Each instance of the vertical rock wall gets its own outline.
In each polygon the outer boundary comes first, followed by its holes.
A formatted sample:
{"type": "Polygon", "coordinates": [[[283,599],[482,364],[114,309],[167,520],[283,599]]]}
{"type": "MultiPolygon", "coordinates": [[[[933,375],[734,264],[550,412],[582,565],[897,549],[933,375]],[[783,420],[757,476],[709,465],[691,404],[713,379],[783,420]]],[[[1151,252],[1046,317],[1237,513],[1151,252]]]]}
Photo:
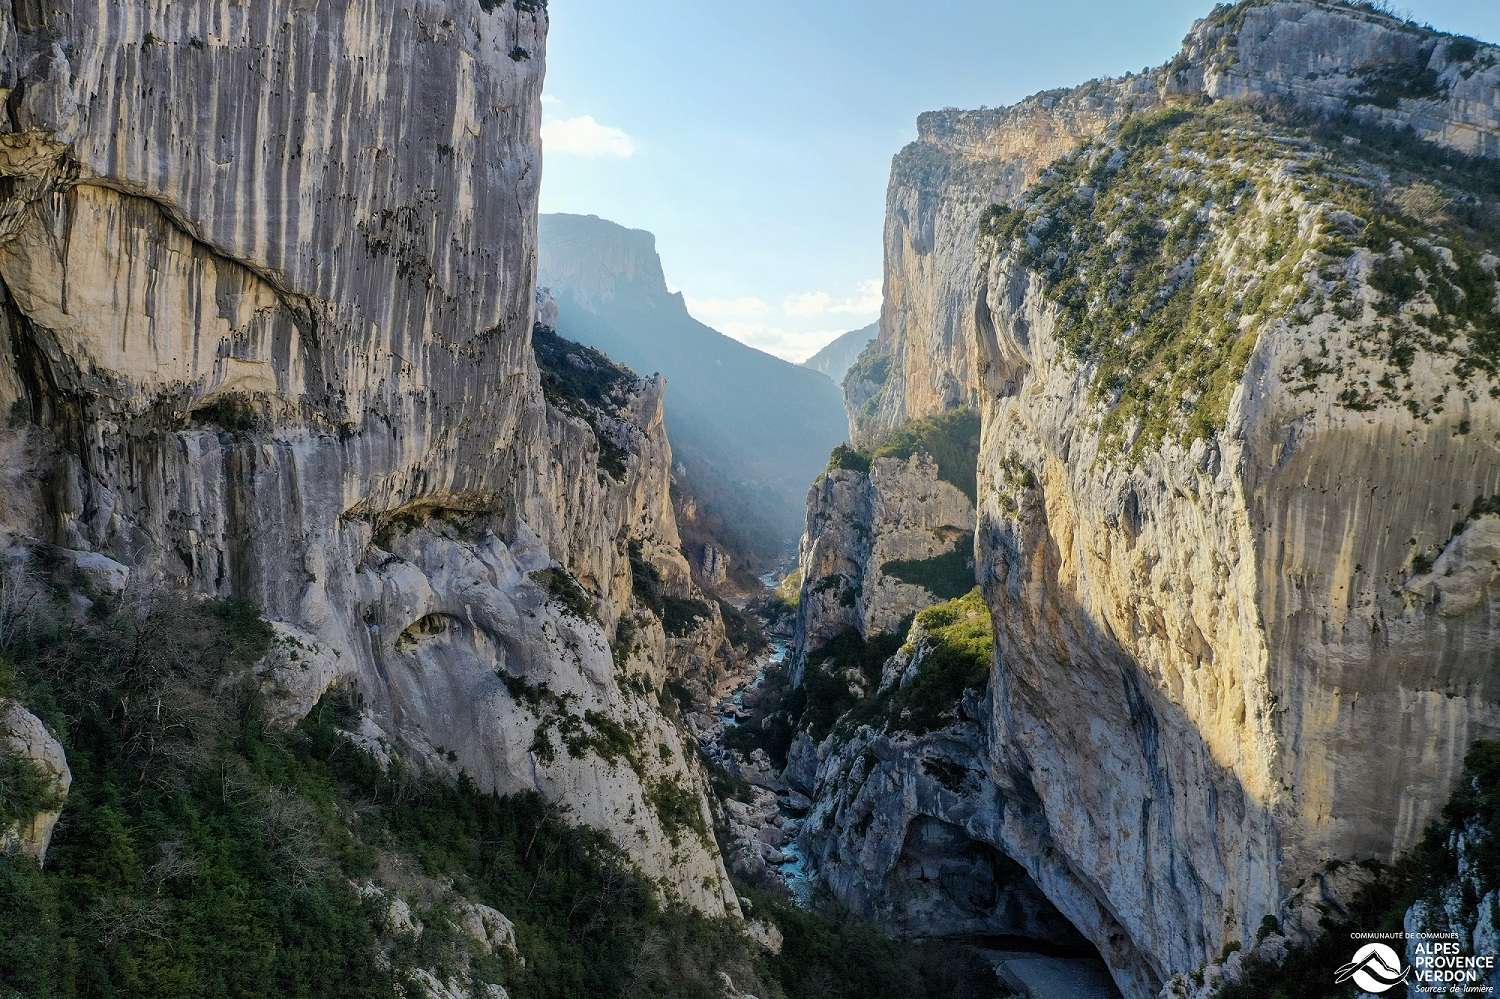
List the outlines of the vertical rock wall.
{"type": "MultiPolygon", "coordinates": [[[[360,0],[338,4],[89,3],[49,0],[5,5],[0,15],[0,81],[8,96],[0,143],[0,391],[7,490],[0,502],[0,528],[24,543],[121,563],[137,585],[168,585],[256,600],[295,654],[317,670],[266,669],[289,692],[292,717],[330,682],[358,682],[372,712],[364,736],[506,791],[535,789],[609,832],[649,871],[708,913],[738,910],[710,839],[660,823],[649,801],[664,788],[701,798],[701,779],[650,695],[631,688],[609,645],[632,594],[627,544],[637,540],[686,580],[668,494],[670,454],[661,425],[661,385],[644,383],[613,405],[603,431],[545,405],[532,346],[546,5],[528,0],[360,0]],[[556,745],[549,759],[541,744],[590,712],[610,717],[649,748],[650,765],[556,745]],[[624,455],[624,469],[602,467],[603,444],[624,455]],[[570,592],[580,583],[591,609],[581,614],[570,592]]],[[[648,643],[634,669],[664,674],[648,643]]]]}

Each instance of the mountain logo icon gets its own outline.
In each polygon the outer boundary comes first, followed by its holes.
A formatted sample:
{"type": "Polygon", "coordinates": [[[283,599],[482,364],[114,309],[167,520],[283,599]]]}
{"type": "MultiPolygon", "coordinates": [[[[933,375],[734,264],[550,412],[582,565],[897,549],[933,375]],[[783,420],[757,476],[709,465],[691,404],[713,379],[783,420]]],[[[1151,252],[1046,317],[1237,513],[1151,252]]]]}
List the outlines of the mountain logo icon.
{"type": "Polygon", "coordinates": [[[1385,992],[1406,981],[1411,969],[1405,967],[1401,958],[1394,949],[1382,943],[1371,943],[1363,946],[1355,954],[1351,962],[1339,968],[1335,974],[1335,983],[1340,984],[1351,981],[1358,987],[1368,993],[1376,994],[1385,992]]]}

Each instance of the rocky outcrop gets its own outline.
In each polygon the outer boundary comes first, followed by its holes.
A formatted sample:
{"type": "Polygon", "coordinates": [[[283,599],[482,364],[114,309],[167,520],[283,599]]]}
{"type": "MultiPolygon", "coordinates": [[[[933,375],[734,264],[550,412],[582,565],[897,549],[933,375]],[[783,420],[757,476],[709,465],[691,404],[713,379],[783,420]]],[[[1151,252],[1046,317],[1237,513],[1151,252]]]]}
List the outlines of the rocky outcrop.
{"type": "Polygon", "coordinates": [[[608,377],[605,396],[576,405],[550,394],[533,349],[540,101],[547,22],[545,5],[416,0],[335,5],[81,4],[62,0],[3,11],[1,75],[9,96],[0,167],[7,180],[0,216],[0,401],[8,492],[0,505],[0,529],[15,537],[109,560],[128,569],[131,583],[254,600],[278,630],[278,649],[262,668],[283,722],[296,719],[332,684],[357,684],[368,710],[359,738],[379,751],[404,753],[502,792],[534,789],[611,833],[647,872],[704,912],[738,911],[711,840],[662,820],[652,802],[686,797],[706,817],[701,777],[640,676],[665,677],[666,638],[616,658],[610,644],[635,600],[631,542],[662,577],[691,585],[672,519],[660,381],[608,377]]]}
{"type": "Polygon", "coordinates": [[[12,803],[18,799],[32,814],[19,816],[8,828],[0,828],[0,853],[17,851],[42,865],[73,779],[62,745],[39,718],[14,701],[0,699],[0,756],[7,757],[7,780],[17,782],[5,789],[12,803]],[[25,768],[25,772],[12,771],[12,766],[25,768]]]}
{"type": "Polygon", "coordinates": [[[920,451],[906,458],[884,457],[846,462],[848,467],[831,466],[809,492],[807,527],[800,557],[801,591],[798,603],[795,648],[798,661],[837,635],[852,631],[865,638],[894,632],[918,610],[958,594],[933,590],[944,585],[923,569],[951,570],[943,561],[957,561],[960,576],[968,560],[975,509],[961,489],[940,477],[938,464],[930,454],[920,451]]]}
{"type": "Polygon", "coordinates": [[[919,737],[865,727],[846,740],[831,735],[814,751],[818,777],[808,789],[816,805],[802,825],[801,842],[824,884],[850,909],[897,935],[911,937],[1016,936],[1061,943],[1079,939],[1072,925],[1047,900],[1022,868],[1004,853],[1005,800],[987,774],[984,726],[990,710],[982,694],[959,705],[960,721],[939,732],[919,737]]]}
{"type": "Polygon", "coordinates": [[[981,213],[992,204],[1012,204],[1051,162],[1129,116],[1172,101],[1277,100],[1324,112],[1406,129],[1463,153],[1500,154],[1500,60],[1494,47],[1426,31],[1398,19],[1329,0],[1247,0],[1221,9],[1194,26],[1175,60],[1156,71],[1041,93],[1006,108],[925,113],[918,120],[918,140],[895,157],[887,196],[885,298],[879,336],[845,383],[853,437],[862,444],[910,419],[977,401],[978,359],[974,351],[977,264],[973,250],[981,213]]]}
{"type": "Polygon", "coordinates": [[[852,436],[857,443],[866,443],[910,420],[978,402],[973,289],[979,275],[973,249],[981,215],[991,204],[1012,202],[1034,181],[1046,165],[1129,114],[1152,106],[1159,100],[1157,79],[1140,76],[1040,94],[1009,108],[972,112],[948,111],[925,113],[918,118],[918,140],[900,152],[893,163],[886,204],[884,301],[878,337],[845,378],[845,389],[852,436]]]}

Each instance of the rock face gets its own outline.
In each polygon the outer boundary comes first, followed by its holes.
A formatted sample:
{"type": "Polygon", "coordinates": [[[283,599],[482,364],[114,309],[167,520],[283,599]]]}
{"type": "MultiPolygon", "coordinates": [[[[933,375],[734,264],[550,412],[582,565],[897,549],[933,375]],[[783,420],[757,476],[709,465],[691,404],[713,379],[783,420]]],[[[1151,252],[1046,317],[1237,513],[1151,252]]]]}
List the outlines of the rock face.
{"type": "MultiPolygon", "coordinates": [[[[1410,847],[1446,799],[1470,742],[1500,733],[1495,532],[1500,529],[1500,467],[1492,459],[1500,424],[1497,212],[1490,164],[1432,166],[1443,151],[1495,155],[1500,51],[1334,3],[1277,1],[1227,6],[1194,27],[1178,60],[1151,74],[1040,95],[1008,109],[923,116],[919,141],[899,156],[892,174],[882,334],[845,381],[857,440],[868,443],[913,417],[977,402],[983,414],[976,561],[998,640],[988,726],[975,747],[1003,820],[963,827],[1017,860],[1060,912],[1096,945],[1127,996],[1151,996],[1171,977],[1200,969],[1231,945],[1253,948],[1262,918],[1297,911],[1300,890],[1337,860],[1392,861],[1410,847]],[[1235,105],[1240,98],[1278,98],[1298,109],[1337,113],[1316,127],[1275,107],[1235,105]]],[[[818,553],[814,572],[855,573],[864,539],[849,537],[818,553]]],[[[908,782],[883,820],[893,830],[935,810],[908,782]]],[[[804,743],[788,772],[809,770],[804,743]]],[[[868,905],[892,913],[901,893],[868,905]]],[[[832,476],[819,490],[854,492],[832,476]]]]}
{"type": "Polygon", "coordinates": [[[277,627],[282,647],[264,670],[290,721],[333,682],[358,684],[370,711],[363,737],[506,791],[535,789],[610,832],[647,872],[707,913],[738,911],[713,845],[691,830],[666,828],[650,803],[665,790],[701,798],[701,778],[638,676],[661,680],[669,668],[659,622],[616,658],[609,645],[634,602],[631,543],[664,579],[690,585],[672,517],[660,381],[616,385],[600,400],[547,394],[532,344],[540,103],[547,20],[544,4],[424,0],[333,5],[87,4],[56,0],[0,13],[0,72],[10,98],[0,168],[7,179],[0,215],[0,406],[11,416],[2,438],[9,488],[0,504],[0,526],[8,535],[122,563],[135,586],[167,585],[256,601],[277,627]]]}
{"type": "Polygon", "coordinates": [[[40,719],[15,702],[0,699],[0,752],[15,755],[32,769],[46,784],[45,792],[53,804],[7,828],[0,829],[0,853],[16,850],[42,864],[72,780],[63,747],[40,719]]]}
{"type": "Polygon", "coordinates": [[[863,443],[908,420],[975,401],[975,244],[980,214],[992,204],[1012,203],[1052,161],[1133,114],[1172,100],[1273,99],[1407,129],[1461,152],[1492,155],[1500,150],[1500,62],[1493,47],[1439,36],[1392,18],[1321,0],[1250,0],[1222,9],[1194,26],[1175,61],[1151,73],[1045,92],[1003,109],[925,113],[918,119],[918,140],[895,157],[887,199],[885,299],[878,339],[851,371],[845,390],[854,440],[863,443]]]}
{"type": "Polygon", "coordinates": [[[920,452],[908,458],[878,457],[867,468],[830,468],[809,491],[807,524],[800,557],[801,587],[795,637],[796,662],[839,634],[855,630],[863,639],[894,631],[915,612],[955,593],[933,593],[931,585],[907,580],[924,577],[907,571],[905,580],[897,563],[924,563],[960,552],[966,562],[976,512],[960,488],[940,478],[938,465],[929,454],[920,452]]]}
{"type": "MultiPolygon", "coordinates": [[[[1475,554],[1487,550],[1488,514],[1453,525],[1500,489],[1497,467],[1484,456],[1500,425],[1494,362],[1480,345],[1496,325],[1494,258],[1464,230],[1404,214],[1398,206],[1414,177],[1340,151],[1342,170],[1365,181],[1335,192],[1299,168],[1330,150],[1315,140],[1283,139],[1251,119],[1211,115],[1160,144],[1091,146],[1059,170],[1057,186],[1022,203],[1017,232],[1048,216],[1056,236],[1026,247],[1002,234],[987,264],[981,336],[985,424],[978,552],[1001,646],[994,751],[1015,769],[1048,775],[1034,786],[1059,855],[1108,899],[1140,951],[1167,974],[1193,967],[1251,932],[1298,880],[1331,859],[1393,860],[1411,845],[1445,798],[1469,741],[1500,731],[1500,688],[1494,683],[1496,593],[1475,554]],[[1192,275],[1175,277],[1186,308],[1165,320],[1195,339],[1189,350],[1140,336],[1120,350],[1093,347],[1052,279],[1063,259],[1086,268],[1078,241],[1122,228],[1137,167],[1169,205],[1216,167],[1205,141],[1231,143],[1246,189],[1212,207],[1196,250],[1156,246],[1169,269],[1196,252],[1192,275]],[[1386,281],[1424,242],[1470,258],[1478,276],[1461,320],[1438,306],[1450,265],[1433,262],[1410,290],[1386,281]],[[1245,303],[1215,341],[1193,317],[1216,299],[1245,303]],[[1361,232],[1378,211],[1401,234],[1390,241],[1326,241],[1325,234],[1361,232]],[[1280,243],[1262,219],[1297,215],[1299,230],[1280,243]],[[1409,332],[1452,319],[1453,339],[1426,340],[1409,332]],[[1435,556],[1455,566],[1445,593],[1427,567],[1435,556]],[[1394,360],[1382,344],[1410,338],[1418,355],[1394,360]],[[1109,370],[1120,394],[1099,402],[1098,371],[1109,370]],[[1406,720],[1400,739],[1371,739],[1394,716],[1406,720]]],[[[1162,293],[1137,275],[1097,277],[1133,302],[1162,293]]],[[[1149,306],[1135,320],[1153,330],[1149,306]]]]}

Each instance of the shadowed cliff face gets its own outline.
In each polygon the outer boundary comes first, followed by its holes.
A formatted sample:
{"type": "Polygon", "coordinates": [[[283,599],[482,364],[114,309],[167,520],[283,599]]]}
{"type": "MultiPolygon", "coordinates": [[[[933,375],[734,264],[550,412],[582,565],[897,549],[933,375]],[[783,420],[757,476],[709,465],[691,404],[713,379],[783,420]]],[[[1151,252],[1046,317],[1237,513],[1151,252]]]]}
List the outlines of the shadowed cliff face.
{"type": "Polygon", "coordinates": [[[280,637],[264,673],[286,719],[296,719],[331,683],[358,684],[370,709],[360,737],[503,792],[535,789],[613,835],[651,875],[710,914],[738,911],[712,842],[655,814],[668,790],[705,824],[701,779],[648,689],[666,676],[668,641],[658,620],[633,602],[631,549],[675,592],[691,592],[672,517],[661,384],[620,374],[618,391],[576,406],[544,397],[532,343],[546,5],[420,0],[339,4],[57,3],[7,6],[0,22],[0,71],[11,96],[0,144],[0,399],[7,484],[0,511],[7,546],[55,545],[81,565],[104,562],[137,586],[170,586],[257,601],[280,637]],[[651,751],[628,759],[585,721],[602,718],[651,751]],[[622,617],[639,623],[613,650],[622,617]]]}

